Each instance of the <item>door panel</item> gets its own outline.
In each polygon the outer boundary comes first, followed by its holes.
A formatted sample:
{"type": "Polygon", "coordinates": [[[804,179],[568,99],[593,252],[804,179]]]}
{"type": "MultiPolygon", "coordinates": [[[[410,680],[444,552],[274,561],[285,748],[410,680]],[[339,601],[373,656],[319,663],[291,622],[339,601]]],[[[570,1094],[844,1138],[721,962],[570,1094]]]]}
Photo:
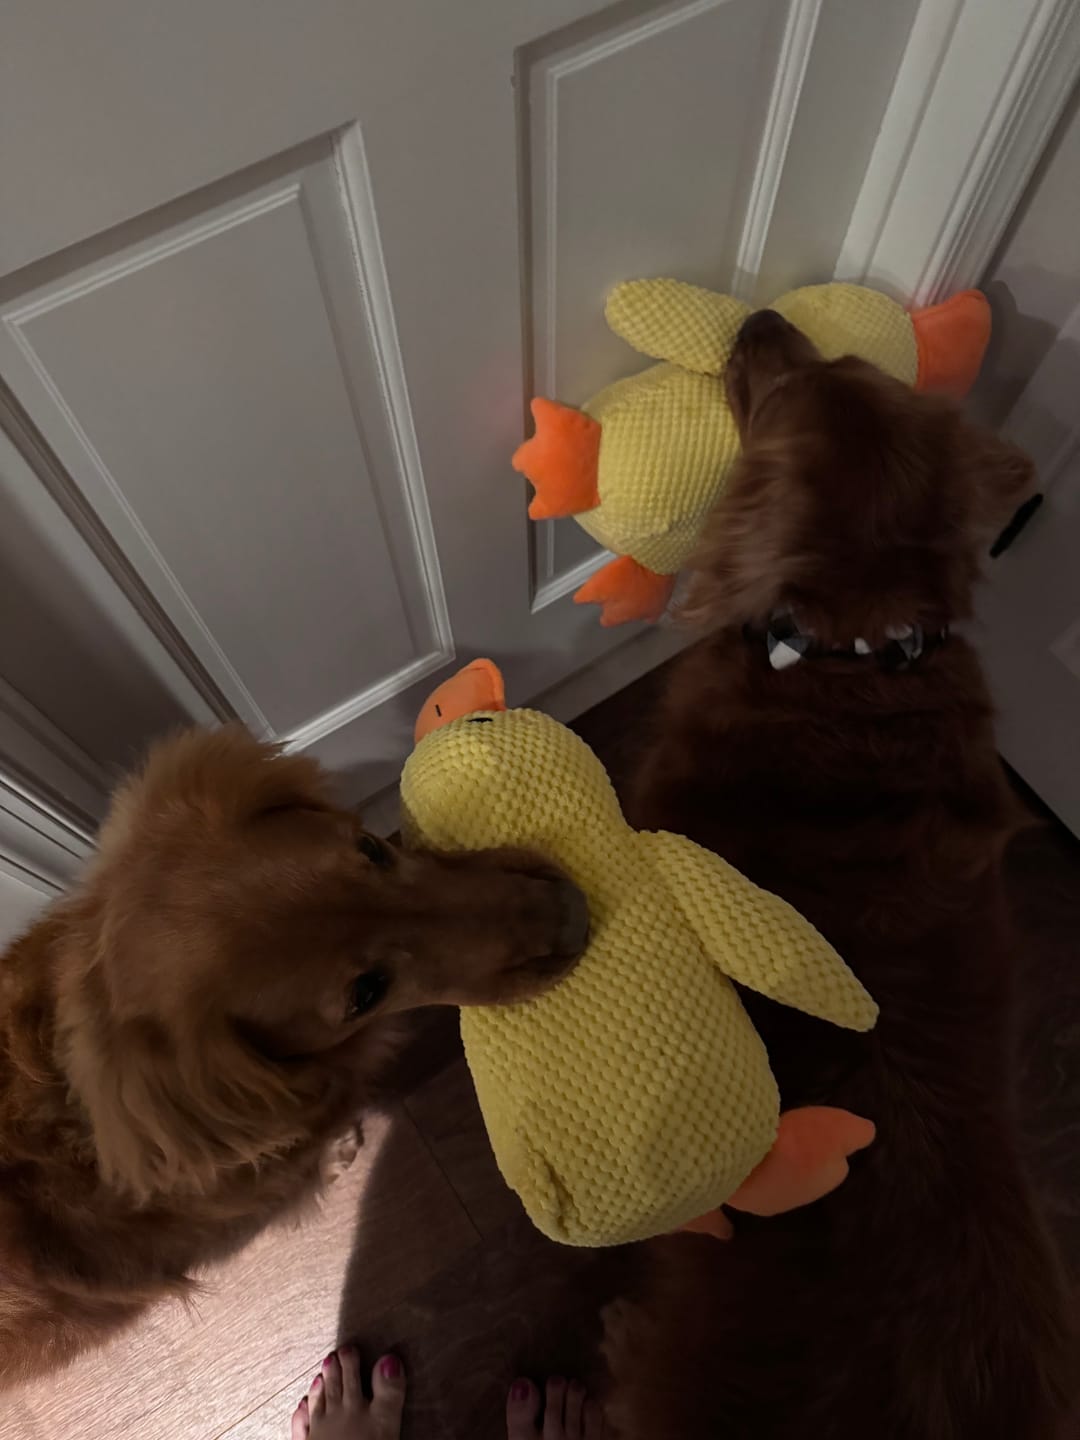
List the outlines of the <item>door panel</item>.
{"type": "MultiPolygon", "coordinates": [[[[746,196],[761,161],[760,139],[778,64],[776,44],[788,6],[781,0],[703,0],[606,27],[572,27],[561,43],[534,46],[522,56],[519,83],[528,98],[523,166],[528,183],[525,355],[528,390],[579,404],[612,380],[640,369],[645,361],[608,330],[602,300],[614,277],[653,274],[660,254],[671,276],[719,288],[729,287],[739,264],[754,264],[740,252],[740,231],[749,228],[746,196]]],[[[560,600],[607,557],[573,521],[545,522],[532,530],[536,609],[560,600]]],[[[805,15],[806,5],[791,6],[793,20],[805,15]]]]}
{"type": "Polygon", "coordinates": [[[84,497],[106,523],[231,704],[260,734],[289,741],[335,707],[359,713],[379,686],[430,670],[448,654],[445,608],[437,568],[427,573],[420,535],[431,553],[430,525],[422,488],[413,487],[398,463],[363,282],[356,269],[357,229],[372,223],[370,215],[352,215],[340,173],[342,145],[327,145],[254,187],[240,183],[230,198],[188,196],[183,214],[141,217],[137,242],[123,226],[83,265],[80,246],[64,254],[69,263],[0,311],[11,348],[4,367],[30,415],[50,437],[84,497]]]}

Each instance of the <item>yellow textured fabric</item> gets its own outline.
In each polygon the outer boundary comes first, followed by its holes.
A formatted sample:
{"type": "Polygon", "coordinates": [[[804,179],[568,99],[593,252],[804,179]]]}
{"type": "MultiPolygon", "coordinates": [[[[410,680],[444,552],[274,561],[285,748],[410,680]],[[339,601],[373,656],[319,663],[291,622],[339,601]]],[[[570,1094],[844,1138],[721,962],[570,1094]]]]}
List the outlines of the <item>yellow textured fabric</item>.
{"type": "Polygon", "coordinates": [[[741,323],[751,314],[751,307],[733,297],[672,279],[629,281],[614,288],[605,305],[605,317],[611,329],[634,348],[653,359],[668,361],[692,371],[715,376],[723,373],[741,323]]]}
{"type": "MultiPolygon", "coordinates": [[[[661,358],[662,362],[604,389],[581,408],[601,424],[597,486],[600,504],[574,518],[597,542],[659,574],[674,574],[684,565],[695,544],[704,517],[716,501],[740,446],[721,378],[738,328],[750,309],[733,298],[679,282],[661,279],[626,282],[612,290],[605,312],[613,329],[642,353],[661,358]]],[[[834,283],[802,288],[784,295],[772,305],[801,329],[828,358],[853,353],[912,385],[917,375],[917,348],[910,318],[900,305],[878,292],[860,286],[834,283]]]]}
{"type": "Polygon", "coordinates": [[[466,1053],[498,1165],[538,1228],[554,1240],[589,1246],[621,1243],[668,1231],[722,1204],[772,1147],[778,1120],[778,1096],[765,1051],[728,977],[846,1027],[868,1029],[876,1019],[876,1006],[848,968],[812,926],[783,901],[758,889],[732,868],[679,836],[637,833],[626,824],[605,771],[583,741],[549,717],[529,710],[482,712],[491,724],[459,719],[422,739],[404,769],[401,785],[405,841],[453,851],[511,844],[532,848],[561,865],[588,896],[592,926],[589,947],[576,968],[550,992],[525,1004],[462,1010],[461,1023],[466,1053]]]}
{"type": "Polygon", "coordinates": [[[781,296],[772,306],[807,336],[827,360],[850,354],[857,355],[911,386],[917,381],[918,355],[914,332],[908,312],[893,300],[877,291],[852,284],[835,282],[801,288],[781,296]]]}
{"type": "Polygon", "coordinates": [[[724,397],[722,380],[664,362],[607,388],[583,409],[602,425],[597,484],[599,505],[575,517],[583,528],[608,549],[631,557],[657,574],[673,574],[681,568],[719,491],[719,483],[738,455],[739,439],[724,397]]]}

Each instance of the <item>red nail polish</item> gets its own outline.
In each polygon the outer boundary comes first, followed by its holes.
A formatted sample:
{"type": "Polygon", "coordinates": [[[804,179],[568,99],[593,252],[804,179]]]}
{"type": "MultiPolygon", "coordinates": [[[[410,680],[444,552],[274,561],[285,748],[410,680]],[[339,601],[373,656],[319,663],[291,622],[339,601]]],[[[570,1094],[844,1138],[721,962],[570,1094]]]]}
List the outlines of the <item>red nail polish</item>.
{"type": "Polygon", "coordinates": [[[393,1355],[387,1355],[380,1363],[380,1370],[383,1377],[388,1380],[392,1380],[398,1378],[401,1373],[401,1365],[399,1359],[393,1355]]]}
{"type": "Polygon", "coordinates": [[[313,1389],[319,1387],[323,1383],[321,1374],[317,1374],[313,1379],[311,1388],[313,1389]]]}
{"type": "Polygon", "coordinates": [[[529,1383],[525,1381],[517,1381],[512,1387],[511,1392],[511,1399],[516,1402],[522,1402],[528,1398],[530,1391],[529,1383]]]}
{"type": "Polygon", "coordinates": [[[322,1363],[324,1368],[329,1368],[335,1361],[335,1355],[333,1352],[325,1357],[322,1363]]]}

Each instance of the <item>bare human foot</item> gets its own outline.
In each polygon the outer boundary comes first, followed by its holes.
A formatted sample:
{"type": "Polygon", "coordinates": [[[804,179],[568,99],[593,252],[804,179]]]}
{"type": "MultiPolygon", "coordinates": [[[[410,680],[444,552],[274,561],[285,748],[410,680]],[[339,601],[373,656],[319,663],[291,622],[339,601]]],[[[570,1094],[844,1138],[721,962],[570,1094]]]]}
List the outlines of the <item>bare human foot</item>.
{"type": "Polygon", "coordinates": [[[588,1399],[585,1387],[578,1382],[552,1376],[547,1382],[544,1397],[544,1414],[542,1430],[537,1428],[542,1396],[536,1386],[525,1378],[514,1382],[508,1395],[506,1411],[508,1440],[600,1440],[604,1433],[603,1413],[596,1403],[588,1399]]]}
{"type": "Polygon", "coordinates": [[[324,1359],[321,1369],[292,1416],[290,1440],[371,1440],[399,1440],[406,1385],[401,1361],[395,1355],[385,1355],[376,1363],[371,1376],[372,1398],[369,1402],[363,1393],[358,1352],[351,1346],[344,1346],[324,1359]]]}
{"type": "MultiPolygon", "coordinates": [[[[372,1398],[370,1402],[363,1396],[358,1353],[353,1346],[344,1346],[327,1357],[292,1417],[291,1440],[400,1440],[406,1381],[399,1358],[386,1354],[376,1363],[371,1376],[372,1398]]],[[[543,1430],[537,1428],[542,1397],[536,1386],[527,1379],[516,1380],[508,1393],[506,1411],[508,1440],[602,1440],[605,1425],[600,1407],[588,1400],[584,1386],[555,1376],[548,1380],[543,1400],[543,1430]]]]}

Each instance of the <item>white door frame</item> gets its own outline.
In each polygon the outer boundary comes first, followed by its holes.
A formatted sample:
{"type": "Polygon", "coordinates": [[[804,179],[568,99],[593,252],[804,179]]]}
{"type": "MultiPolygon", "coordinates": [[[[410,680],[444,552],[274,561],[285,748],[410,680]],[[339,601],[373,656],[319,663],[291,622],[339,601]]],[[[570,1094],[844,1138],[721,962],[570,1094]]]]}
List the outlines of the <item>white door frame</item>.
{"type": "Polygon", "coordinates": [[[929,303],[979,282],[1080,75],[1080,9],[1073,0],[922,0],[868,168],[868,176],[852,216],[837,269],[837,278],[861,281],[892,291],[906,302],[929,303]]]}

